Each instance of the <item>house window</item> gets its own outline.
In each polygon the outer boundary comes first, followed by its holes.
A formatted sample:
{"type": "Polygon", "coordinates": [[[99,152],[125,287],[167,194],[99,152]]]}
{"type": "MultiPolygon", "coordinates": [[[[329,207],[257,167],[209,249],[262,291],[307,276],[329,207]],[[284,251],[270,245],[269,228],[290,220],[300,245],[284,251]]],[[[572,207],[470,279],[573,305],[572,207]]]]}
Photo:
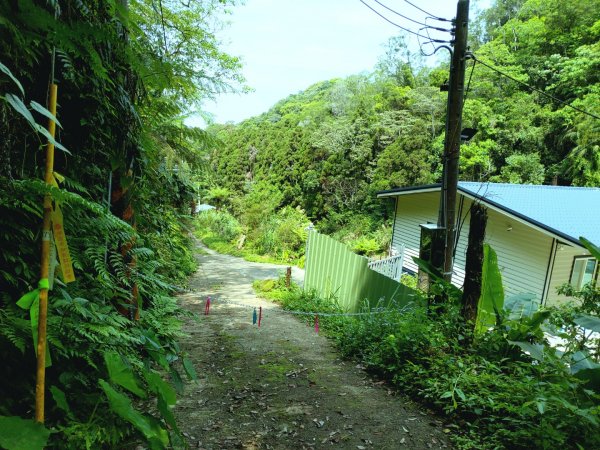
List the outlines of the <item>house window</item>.
{"type": "Polygon", "coordinates": [[[576,289],[581,289],[586,284],[590,283],[594,278],[598,265],[596,259],[592,257],[575,257],[571,275],[570,284],[576,289]]]}

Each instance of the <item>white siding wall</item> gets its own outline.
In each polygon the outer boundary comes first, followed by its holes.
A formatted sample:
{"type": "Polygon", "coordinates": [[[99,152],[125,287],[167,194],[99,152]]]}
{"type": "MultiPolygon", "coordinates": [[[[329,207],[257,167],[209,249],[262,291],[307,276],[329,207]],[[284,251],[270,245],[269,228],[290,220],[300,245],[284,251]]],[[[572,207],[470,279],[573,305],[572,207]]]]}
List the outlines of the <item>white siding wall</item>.
{"type": "Polygon", "coordinates": [[[432,192],[410,195],[404,195],[397,197],[397,204],[396,219],[393,232],[392,251],[395,255],[404,243],[405,246],[404,257],[404,267],[416,273],[419,270],[411,257],[419,255],[420,237],[420,224],[431,223],[437,223],[437,219],[439,202],[439,193],[432,192]]]}
{"type": "MultiPolygon", "coordinates": [[[[553,238],[526,225],[488,208],[488,223],[486,233],[486,240],[494,249],[498,256],[498,263],[502,274],[505,291],[508,296],[520,293],[534,293],[541,301],[553,238]]],[[[429,222],[437,223],[439,192],[428,193],[402,195],[398,197],[392,249],[398,249],[403,242],[405,246],[405,267],[415,272],[417,268],[411,257],[419,254],[420,224],[429,222]]],[[[469,229],[469,216],[464,222],[456,250],[454,275],[451,282],[458,286],[462,286],[464,279],[464,271],[469,229]]],[[[471,200],[465,198],[461,221],[469,211],[471,200]]]]}
{"type": "Polygon", "coordinates": [[[570,299],[556,293],[556,288],[561,285],[569,282],[573,263],[575,256],[581,256],[590,254],[586,250],[563,243],[559,243],[559,246],[556,252],[556,257],[554,263],[546,305],[549,306],[555,305],[570,299]]]}
{"type": "Polygon", "coordinates": [[[553,238],[522,223],[512,219],[498,212],[488,209],[488,226],[486,232],[486,240],[494,249],[498,256],[498,263],[502,273],[506,296],[520,293],[533,293],[541,302],[552,246],[553,238]]]}

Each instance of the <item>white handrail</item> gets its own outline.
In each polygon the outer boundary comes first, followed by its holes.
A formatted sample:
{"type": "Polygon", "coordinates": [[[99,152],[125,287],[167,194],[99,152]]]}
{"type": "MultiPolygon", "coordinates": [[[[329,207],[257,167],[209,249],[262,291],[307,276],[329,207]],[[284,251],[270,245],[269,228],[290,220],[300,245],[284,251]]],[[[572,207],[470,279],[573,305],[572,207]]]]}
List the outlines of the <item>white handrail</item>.
{"type": "Polygon", "coordinates": [[[404,247],[402,246],[400,250],[398,255],[379,260],[368,261],[368,267],[373,270],[397,281],[399,281],[402,273],[403,262],[404,256],[404,247]]]}

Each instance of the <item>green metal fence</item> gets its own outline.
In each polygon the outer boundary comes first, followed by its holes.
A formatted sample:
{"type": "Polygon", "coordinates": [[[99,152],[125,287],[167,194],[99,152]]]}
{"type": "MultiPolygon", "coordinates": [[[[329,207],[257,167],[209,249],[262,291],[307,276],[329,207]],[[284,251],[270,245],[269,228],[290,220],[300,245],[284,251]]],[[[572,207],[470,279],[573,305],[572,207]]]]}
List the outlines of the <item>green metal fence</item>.
{"type": "Polygon", "coordinates": [[[380,302],[387,306],[392,300],[398,305],[403,306],[414,298],[414,290],[368,268],[368,259],[353,253],[344,245],[327,236],[311,231],[307,241],[304,285],[304,289],[315,289],[322,297],[335,296],[343,308],[351,312],[356,312],[366,298],[371,306],[375,306],[380,302]]]}

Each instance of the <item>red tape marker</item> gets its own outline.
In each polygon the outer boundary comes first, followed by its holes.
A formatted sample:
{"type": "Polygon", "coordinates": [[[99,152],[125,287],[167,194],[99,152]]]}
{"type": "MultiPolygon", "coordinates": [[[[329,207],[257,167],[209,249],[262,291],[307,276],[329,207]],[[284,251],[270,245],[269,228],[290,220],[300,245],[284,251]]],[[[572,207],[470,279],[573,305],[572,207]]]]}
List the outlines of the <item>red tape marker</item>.
{"type": "Polygon", "coordinates": [[[262,307],[259,307],[259,311],[258,324],[259,329],[261,325],[262,315],[262,307]]]}
{"type": "Polygon", "coordinates": [[[205,303],[205,315],[209,315],[210,305],[211,301],[210,297],[207,297],[207,299],[205,303]]]}

